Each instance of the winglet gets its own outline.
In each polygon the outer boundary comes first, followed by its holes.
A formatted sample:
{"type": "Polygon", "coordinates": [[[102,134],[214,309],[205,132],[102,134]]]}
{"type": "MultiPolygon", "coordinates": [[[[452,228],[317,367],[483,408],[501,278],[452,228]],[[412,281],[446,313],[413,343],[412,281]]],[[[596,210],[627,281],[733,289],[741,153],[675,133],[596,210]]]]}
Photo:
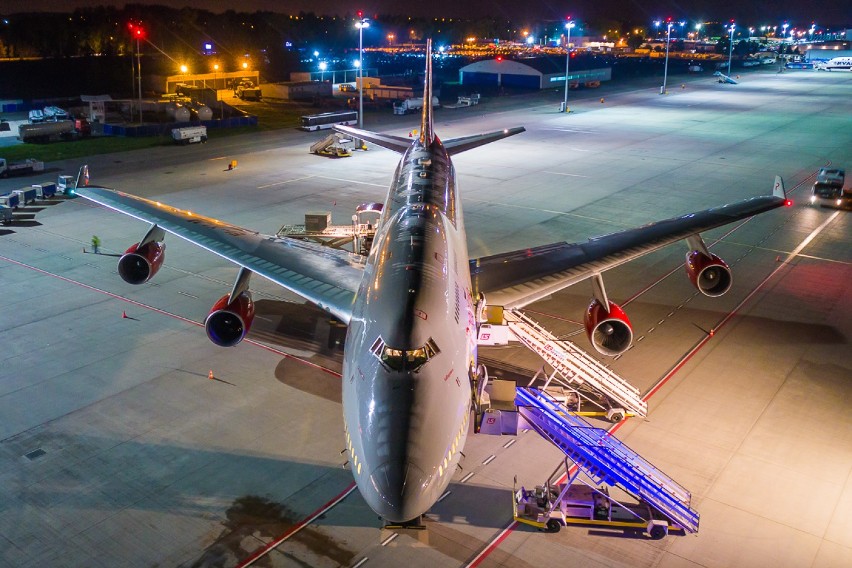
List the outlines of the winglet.
{"type": "Polygon", "coordinates": [[[422,145],[426,146],[431,145],[434,139],[433,126],[432,86],[432,41],[429,37],[426,44],[426,65],[424,85],[423,102],[420,133],[419,140],[422,145]]]}
{"type": "Polygon", "coordinates": [[[783,180],[780,176],[776,176],[773,188],[773,196],[782,198],[786,200],[787,198],[786,192],[783,180]]]}

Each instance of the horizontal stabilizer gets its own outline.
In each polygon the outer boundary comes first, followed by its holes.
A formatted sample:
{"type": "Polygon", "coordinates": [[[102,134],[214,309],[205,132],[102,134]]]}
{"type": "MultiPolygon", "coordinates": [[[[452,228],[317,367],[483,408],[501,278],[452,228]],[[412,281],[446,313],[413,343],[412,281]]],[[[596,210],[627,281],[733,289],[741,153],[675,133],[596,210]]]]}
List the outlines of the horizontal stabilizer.
{"type": "Polygon", "coordinates": [[[443,143],[445,148],[450,155],[455,155],[470,149],[478,147],[510,136],[521,133],[525,131],[525,127],[515,127],[494,132],[467,136],[448,140],[443,143]]]}
{"type": "Polygon", "coordinates": [[[392,135],[373,132],[350,127],[344,125],[338,124],[333,126],[334,130],[345,134],[354,138],[366,141],[382,147],[402,154],[412,145],[413,141],[410,139],[392,135]]]}

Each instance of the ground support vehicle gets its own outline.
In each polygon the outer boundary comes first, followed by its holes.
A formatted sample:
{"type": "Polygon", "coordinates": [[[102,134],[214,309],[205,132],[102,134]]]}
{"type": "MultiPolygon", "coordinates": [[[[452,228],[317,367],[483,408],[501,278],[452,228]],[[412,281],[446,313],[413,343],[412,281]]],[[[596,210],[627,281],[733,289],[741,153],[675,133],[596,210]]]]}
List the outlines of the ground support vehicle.
{"type": "Polygon", "coordinates": [[[234,90],[234,95],[243,100],[249,100],[260,101],[262,97],[262,92],[259,86],[255,86],[251,80],[243,78],[239,83],[234,90]]]}
{"type": "Polygon", "coordinates": [[[47,182],[40,184],[33,184],[32,186],[36,191],[38,198],[43,200],[54,197],[56,193],[57,189],[56,184],[52,182],[47,182]]]}
{"type": "Polygon", "coordinates": [[[338,133],[333,133],[310,146],[310,152],[314,154],[336,158],[345,157],[351,157],[352,153],[353,140],[338,133]]]}
{"type": "Polygon", "coordinates": [[[206,126],[194,126],[190,127],[175,128],[171,130],[171,136],[176,143],[184,145],[194,143],[206,143],[207,139],[208,139],[206,126]]]}
{"type": "Polygon", "coordinates": [[[13,217],[12,209],[4,205],[0,205],[0,222],[4,225],[8,225],[12,223],[13,217]]]}
{"type": "Polygon", "coordinates": [[[39,172],[44,170],[44,163],[38,160],[33,159],[29,159],[19,162],[7,162],[4,158],[0,158],[0,177],[6,177],[12,175],[24,175],[35,172],[39,172]]]}
{"type": "Polygon", "coordinates": [[[633,500],[628,496],[618,500],[611,496],[609,488],[605,485],[597,487],[581,476],[577,467],[573,476],[566,457],[564,482],[550,482],[562,468],[558,468],[548,482],[528,490],[524,487],[517,488],[517,478],[513,490],[513,516],[516,521],[549,532],[558,532],[562,526],[577,525],[613,529],[621,531],[644,533],[653,540],[659,540],[671,533],[686,534],[683,528],[671,522],[668,518],[646,502],[633,500]]]}
{"type": "Polygon", "coordinates": [[[16,209],[19,205],[20,198],[18,194],[14,192],[9,193],[0,195],[0,204],[10,209],[16,209]]]}
{"type": "Polygon", "coordinates": [[[77,119],[73,120],[64,120],[20,125],[18,138],[23,142],[38,143],[44,143],[56,140],[68,140],[80,137],[88,137],[91,133],[91,126],[86,119],[77,119]]]}
{"type": "Polygon", "coordinates": [[[35,202],[37,198],[37,190],[33,187],[27,187],[12,191],[19,195],[20,204],[26,206],[27,204],[35,202]]]}
{"type": "Polygon", "coordinates": [[[814,205],[818,203],[823,206],[836,207],[852,207],[852,188],[845,188],[845,170],[841,168],[830,168],[826,167],[820,169],[817,173],[816,180],[812,188],[812,193],[810,197],[810,203],[814,205]]]}
{"type": "MultiPolygon", "coordinates": [[[[393,102],[394,115],[404,115],[413,112],[421,111],[423,107],[423,98],[412,98],[393,102]]],[[[433,96],[432,101],[433,108],[437,108],[440,106],[439,99],[433,96]]]]}

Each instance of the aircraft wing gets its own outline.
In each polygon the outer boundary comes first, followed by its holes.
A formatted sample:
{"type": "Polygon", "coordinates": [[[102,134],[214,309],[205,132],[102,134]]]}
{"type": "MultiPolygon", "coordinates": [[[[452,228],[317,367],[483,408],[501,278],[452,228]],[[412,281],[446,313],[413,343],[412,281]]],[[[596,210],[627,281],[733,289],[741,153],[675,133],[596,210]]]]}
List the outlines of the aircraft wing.
{"type": "Polygon", "coordinates": [[[86,186],[75,189],[78,196],[149,223],[155,224],[164,230],[212,252],[238,265],[267,278],[326,310],[345,323],[351,319],[352,305],[363,274],[363,264],[360,256],[316,244],[290,238],[265,235],[160,203],[102,187],[86,186]]]}
{"type": "Polygon", "coordinates": [[[520,308],[574,284],[697,233],[716,228],[787,204],[781,179],[777,177],[773,195],[757,197],[653,223],[640,227],[593,238],[581,243],[557,243],[470,260],[471,277],[474,291],[484,293],[489,305],[499,305],[507,308],[520,308]]]}

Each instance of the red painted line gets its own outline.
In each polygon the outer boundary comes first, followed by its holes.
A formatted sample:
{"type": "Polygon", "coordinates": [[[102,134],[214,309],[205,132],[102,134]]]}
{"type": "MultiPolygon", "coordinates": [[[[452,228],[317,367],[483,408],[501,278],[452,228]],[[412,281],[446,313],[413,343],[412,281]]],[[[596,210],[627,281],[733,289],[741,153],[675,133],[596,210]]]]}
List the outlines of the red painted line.
{"type": "MultiPolygon", "coordinates": [[[[160,314],[165,315],[198,327],[203,327],[203,324],[171,312],[166,311],[144,303],[68,278],[39,268],[1,255],[0,259],[8,262],[40,273],[110,297],[160,314]]],[[[244,341],[286,358],[291,359],[340,378],[341,374],[333,370],[285,352],[251,339],[245,339],[244,341]]]]}
{"type": "Polygon", "coordinates": [[[485,558],[499,546],[518,525],[519,523],[513,520],[510,524],[501,531],[496,538],[491,541],[485,549],[484,549],[467,564],[466,563],[466,568],[474,568],[480,564],[485,558]]]}
{"type": "Polygon", "coordinates": [[[249,566],[270,552],[303,529],[309,524],[347,497],[356,487],[354,480],[339,494],[327,502],[306,518],[286,531],[276,539],[254,553],[241,563],[237,565],[237,568],[243,568],[249,566]]]}

